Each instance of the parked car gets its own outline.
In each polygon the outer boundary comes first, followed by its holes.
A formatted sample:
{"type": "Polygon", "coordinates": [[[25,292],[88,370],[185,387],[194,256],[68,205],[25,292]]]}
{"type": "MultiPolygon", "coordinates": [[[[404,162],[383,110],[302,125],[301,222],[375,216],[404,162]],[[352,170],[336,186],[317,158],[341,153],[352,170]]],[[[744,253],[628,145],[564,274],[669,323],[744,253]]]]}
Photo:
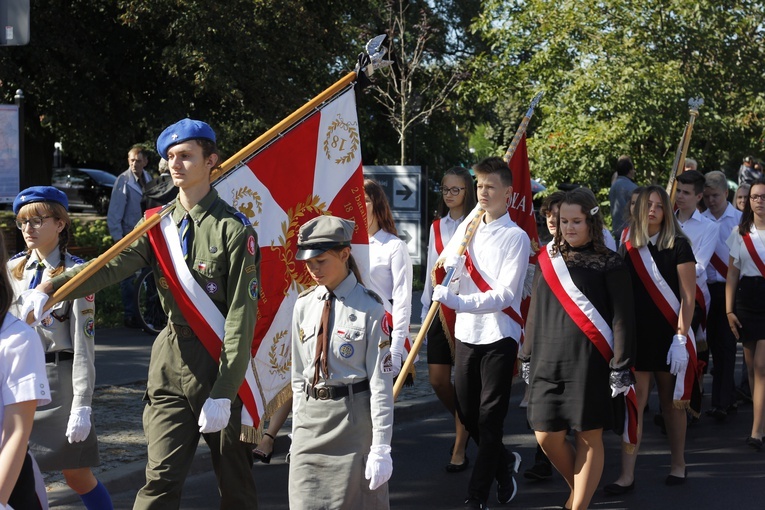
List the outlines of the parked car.
{"type": "Polygon", "coordinates": [[[70,210],[94,208],[98,214],[103,215],[107,214],[112,190],[117,177],[105,171],[96,169],[64,167],[53,170],[52,185],[65,193],[69,201],[70,210]]]}

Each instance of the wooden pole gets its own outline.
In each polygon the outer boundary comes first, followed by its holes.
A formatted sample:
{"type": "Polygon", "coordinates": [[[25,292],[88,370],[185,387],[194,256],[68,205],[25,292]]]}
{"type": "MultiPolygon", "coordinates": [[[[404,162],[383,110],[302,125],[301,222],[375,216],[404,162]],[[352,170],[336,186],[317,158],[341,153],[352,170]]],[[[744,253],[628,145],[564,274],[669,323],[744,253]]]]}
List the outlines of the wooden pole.
{"type": "MultiPolygon", "coordinates": [[[[393,391],[394,401],[402,390],[407,374],[411,371],[416,357],[424,341],[427,331],[436,315],[440,304],[439,302],[433,301],[430,307],[427,315],[409,352],[399,375],[395,383],[393,391]]],[[[465,234],[457,252],[458,257],[463,255],[476,229],[483,217],[484,213],[483,209],[477,208],[472,220],[466,230],[465,234]]],[[[449,269],[441,285],[448,286],[454,275],[454,267],[449,269]]]]}
{"type": "MultiPolygon", "coordinates": [[[[251,157],[254,153],[262,148],[299,122],[319,106],[350,85],[358,77],[355,71],[349,73],[270,129],[235,154],[211,172],[211,181],[215,181],[251,157]]],[[[49,299],[45,306],[45,310],[52,308],[55,304],[66,299],[71,292],[120,253],[161,221],[163,217],[173,209],[169,204],[153,215],[144,222],[136,226],[132,231],[93,261],[84,269],[55,292],[49,299]]]]}
{"type": "Polygon", "coordinates": [[[677,182],[676,181],[677,176],[684,172],[684,165],[695,121],[699,114],[699,107],[704,104],[702,98],[689,99],[689,112],[690,116],[677,150],[675,159],[666,190],[670,198],[670,203],[674,205],[675,199],[677,182]]]}

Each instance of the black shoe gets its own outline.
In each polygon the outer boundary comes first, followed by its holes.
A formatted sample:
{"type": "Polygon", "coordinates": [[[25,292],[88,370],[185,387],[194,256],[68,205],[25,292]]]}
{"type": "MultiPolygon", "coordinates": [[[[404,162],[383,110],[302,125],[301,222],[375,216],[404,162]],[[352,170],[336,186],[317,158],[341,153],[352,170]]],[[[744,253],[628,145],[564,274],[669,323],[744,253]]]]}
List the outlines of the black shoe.
{"type": "Polygon", "coordinates": [[[498,483],[497,486],[497,500],[499,504],[504,504],[508,503],[513,500],[517,493],[517,484],[514,477],[510,474],[509,480],[502,484],[498,483]]]}
{"type": "Polygon", "coordinates": [[[761,451],[763,447],[763,443],[762,439],[758,439],[750,436],[746,440],[746,444],[756,451],[761,451]]]}
{"type": "Polygon", "coordinates": [[[668,486],[676,486],[684,484],[687,478],[687,469],[686,469],[683,477],[679,477],[674,475],[668,475],[664,483],[668,486]]]}
{"type": "Polygon", "coordinates": [[[485,503],[482,502],[476,498],[468,497],[464,503],[464,508],[468,509],[483,510],[489,510],[485,503]]]}
{"type": "Polygon", "coordinates": [[[713,418],[720,423],[724,422],[727,418],[727,412],[719,407],[714,407],[708,410],[707,410],[705,414],[713,418]]]}
{"type": "Polygon", "coordinates": [[[634,490],[635,484],[634,480],[629,486],[624,486],[614,483],[605,486],[603,489],[606,494],[613,495],[621,495],[630,492],[634,490]]]}
{"type": "Polygon", "coordinates": [[[447,464],[446,468],[445,468],[448,473],[456,473],[461,472],[467,469],[469,465],[469,458],[465,455],[463,463],[459,464],[455,464],[451,463],[447,464]]]}
{"type": "Polygon", "coordinates": [[[729,405],[726,411],[729,416],[734,415],[738,413],[738,405],[739,404],[736,403],[729,405]]]}
{"type": "Polygon", "coordinates": [[[537,461],[533,466],[526,470],[525,470],[523,475],[526,479],[539,481],[544,480],[550,479],[552,476],[552,467],[550,461],[537,461]]]}

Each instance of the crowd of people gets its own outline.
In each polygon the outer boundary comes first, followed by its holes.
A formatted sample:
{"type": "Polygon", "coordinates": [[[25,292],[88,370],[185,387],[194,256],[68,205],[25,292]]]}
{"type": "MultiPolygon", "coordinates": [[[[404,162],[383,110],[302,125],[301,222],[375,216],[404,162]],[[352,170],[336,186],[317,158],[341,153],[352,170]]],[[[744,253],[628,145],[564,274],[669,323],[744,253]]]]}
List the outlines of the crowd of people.
{"type": "MultiPolygon", "coordinates": [[[[218,196],[208,177],[218,162],[215,133],[206,123],[185,118],[162,131],[156,149],[169,166],[163,183],[172,182],[179,192],[160,222],[52,307],[45,307],[48,297],[88,266],[67,252],[70,225],[66,195],[52,187],[38,186],[21,191],[12,206],[27,248],[7,262],[0,284],[2,347],[0,351],[2,446],[0,453],[0,508],[47,508],[38,470],[60,470],[87,509],[112,509],[110,494],[90,469],[99,464],[97,434],[90,414],[94,383],[94,292],[143,270],[152,271],[168,322],[153,344],[145,400],[144,424],[148,450],[146,482],[137,494],[134,509],[178,508],[186,472],[201,436],[209,443],[223,508],[258,508],[252,462],[270,462],[278,432],[292,412],[289,482],[290,508],[389,508],[389,480],[392,475],[393,385],[400,376],[410,382],[415,373],[400,373],[412,347],[410,332],[413,268],[405,243],[400,240],[383,188],[371,179],[364,180],[370,271],[362,275],[351,251],[355,222],[330,215],[318,216],[300,226],[295,259],[303,262],[315,285],[299,294],[292,317],[291,398],[277,409],[256,447],[240,441],[245,410],[239,393],[249,362],[259,294],[260,253],[252,224],[218,196]]],[[[691,159],[670,194],[657,185],[638,186],[630,157],[619,158],[610,195],[613,230],[609,230],[594,193],[585,187],[548,194],[541,210],[552,238],[533,259],[531,238],[509,216],[514,177],[502,158],[485,158],[471,168],[453,167],[442,176],[438,217],[430,229],[421,321],[436,302],[439,312],[427,327],[427,356],[430,385],[454,421],[454,439],[445,468],[449,474],[470,470],[464,508],[486,509],[491,498],[504,505],[515,499],[521,456],[502,444],[512,385],[516,373],[526,385],[525,416],[538,444],[535,464],[523,474],[534,481],[551,477],[554,466],[571,490],[561,507],[586,510],[601,482],[605,460],[602,432],[613,429],[623,437],[621,472],[602,488],[607,495],[620,495],[633,490],[648,397],[656,389],[670,456],[666,485],[683,486],[688,476],[685,458],[686,426],[699,416],[704,373],[712,375],[711,417],[721,422],[736,411],[737,393],[751,395],[754,421],[745,446],[761,451],[765,427],[765,301],[756,298],[765,291],[765,178],[756,176],[739,187],[732,205],[728,200],[728,181],[722,172],[699,173],[691,159]],[[746,369],[740,386],[734,380],[737,342],[742,342],[746,369]]],[[[130,149],[128,170],[119,177],[110,228],[116,241],[146,219],[142,190],[149,182],[143,149],[130,149]]],[[[134,319],[126,307],[125,324],[131,327],[134,319]]]]}

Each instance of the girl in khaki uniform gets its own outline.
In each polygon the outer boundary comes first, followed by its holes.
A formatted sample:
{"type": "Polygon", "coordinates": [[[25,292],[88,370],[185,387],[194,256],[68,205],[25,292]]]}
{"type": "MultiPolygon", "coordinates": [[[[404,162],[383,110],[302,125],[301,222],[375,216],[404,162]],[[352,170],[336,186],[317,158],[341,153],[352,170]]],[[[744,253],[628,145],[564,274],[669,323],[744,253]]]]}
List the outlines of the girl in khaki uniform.
{"type": "Polygon", "coordinates": [[[393,368],[388,337],[383,334],[381,327],[384,309],[380,298],[362,286],[350,248],[354,223],[330,216],[321,216],[306,223],[299,231],[297,259],[306,261],[310,273],[317,285],[301,294],[295,305],[292,332],[293,441],[291,450],[289,494],[290,509],[389,509],[387,482],[393,472],[390,451],[393,419],[392,376],[393,368]]]}

